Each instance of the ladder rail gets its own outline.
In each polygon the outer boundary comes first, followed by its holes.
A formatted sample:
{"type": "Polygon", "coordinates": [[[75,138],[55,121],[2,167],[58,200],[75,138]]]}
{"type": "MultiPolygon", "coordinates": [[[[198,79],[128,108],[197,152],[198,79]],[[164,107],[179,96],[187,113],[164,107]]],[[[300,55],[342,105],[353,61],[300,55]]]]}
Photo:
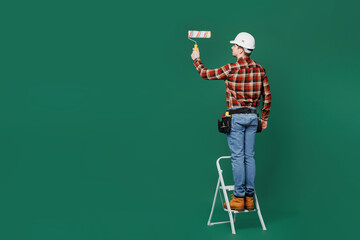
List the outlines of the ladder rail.
{"type": "Polygon", "coordinates": [[[218,180],[215,193],[213,202],[210,215],[208,222],[208,225],[213,225],[213,223],[211,223],[211,220],[215,204],[218,192],[220,182],[220,178],[218,178],[218,180]]]}

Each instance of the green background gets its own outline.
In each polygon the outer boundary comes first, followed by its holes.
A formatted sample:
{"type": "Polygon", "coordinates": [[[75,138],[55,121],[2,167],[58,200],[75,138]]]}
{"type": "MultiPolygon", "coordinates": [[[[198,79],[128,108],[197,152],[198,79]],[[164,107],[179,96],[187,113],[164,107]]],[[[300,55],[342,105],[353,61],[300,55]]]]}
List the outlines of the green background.
{"type": "MultiPolygon", "coordinates": [[[[359,127],[358,95],[359,91],[359,3],[355,1],[262,1],[137,1],[132,3],[117,1],[13,1],[0,4],[1,39],[0,128],[0,239],[67,239],[305,239],[352,239],[357,236],[357,216],[360,212],[358,139],[359,127]],[[215,161],[220,156],[229,155],[226,136],[217,132],[217,120],[225,109],[225,84],[221,81],[203,81],[194,68],[190,56],[194,44],[187,39],[187,30],[211,30],[212,38],[198,40],[201,58],[207,68],[216,68],[237,60],[231,56],[230,41],[241,31],[251,32],[256,40],[256,48],[251,57],[266,68],[272,93],[272,107],[267,130],[257,135],[256,150],[257,177],[256,187],[263,215],[268,231],[262,231],[256,212],[237,216],[236,229],[238,234],[232,236],[229,225],[206,226],[217,181],[215,161]]],[[[227,216],[217,202],[214,220],[226,220],[227,216]]],[[[225,167],[224,173],[232,173],[230,164],[225,167]]],[[[226,180],[231,184],[231,176],[227,175],[226,180]]]]}

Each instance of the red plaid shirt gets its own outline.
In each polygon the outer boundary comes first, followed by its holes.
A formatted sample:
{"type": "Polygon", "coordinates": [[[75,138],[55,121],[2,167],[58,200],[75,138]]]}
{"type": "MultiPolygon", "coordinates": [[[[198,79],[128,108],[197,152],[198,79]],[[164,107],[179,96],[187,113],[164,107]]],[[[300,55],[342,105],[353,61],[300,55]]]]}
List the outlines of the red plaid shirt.
{"type": "Polygon", "coordinates": [[[261,119],[268,121],[271,104],[271,94],[267,76],[264,68],[256,62],[247,57],[243,58],[239,58],[237,62],[228,64],[216,69],[206,69],[199,58],[194,60],[194,65],[202,78],[206,80],[225,80],[226,88],[226,98],[227,108],[240,107],[240,106],[249,107],[257,107],[260,103],[261,95],[263,98],[263,106],[261,119]]]}

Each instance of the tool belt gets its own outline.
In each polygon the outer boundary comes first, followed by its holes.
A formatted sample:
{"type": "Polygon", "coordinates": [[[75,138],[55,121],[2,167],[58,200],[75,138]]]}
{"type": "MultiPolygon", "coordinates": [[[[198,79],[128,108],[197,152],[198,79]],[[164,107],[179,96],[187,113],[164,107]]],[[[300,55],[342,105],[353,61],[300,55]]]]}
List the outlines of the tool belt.
{"type": "MultiPolygon", "coordinates": [[[[218,122],[218,129],[220,133],[228,134],[231,130],[231,118],[233,114],[243,114],[256,113],[258,112],[254,109],[246,108],[241,108],[237,109],[232,109],[225,112],[225,116],[223,113],[221,121],[219,119],[218,122]]],[[[262,127],[260,119],[258,117],[258,121],[257,132],[258,133],[262,131],[262,127]]],[[[259,117],[258,113],[257,116],[259,117]]]]}
{"type": "Polygon", "coordinates": [[[255,114],[257,113],[256,109],[244,108],[237,108],[239,109],[234,109],[228,110],[228,111],[230,115],[235,114],[244,113],[248,114],[251,113],[255,113],[255,114]]]}

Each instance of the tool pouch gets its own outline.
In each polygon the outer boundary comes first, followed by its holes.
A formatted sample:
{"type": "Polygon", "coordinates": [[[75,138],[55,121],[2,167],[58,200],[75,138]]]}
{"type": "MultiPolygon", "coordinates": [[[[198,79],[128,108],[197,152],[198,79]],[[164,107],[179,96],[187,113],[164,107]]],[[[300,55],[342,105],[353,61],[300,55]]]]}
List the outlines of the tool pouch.
{"type": "Polygon", "coordinates": [[[218,129],[220,133],[222,133],[226,134],[230,133],[231,129],[231,116],[227,116],[223,115],[221,120],[222,121],[218,120],[218,129]]]}
{"type": "Polygon", "coordinates": [[[258,117],[257,133],[260,133],[262,130],[262,126],[261,121],[258,117]]]}
{"type": "MultiPolygon", "coordinates": [[[[220,133],[222,133],[227,134],[231,132],[231,119],[232,115],[222,115],[222,117],[221,122],[219,119],[218,122],[218,129],[220,133]]],[[[262,126],[261,121],[258,117],[258,122],[257,129],[256,133],[258,133],[262,132],[262,126]]]]}

